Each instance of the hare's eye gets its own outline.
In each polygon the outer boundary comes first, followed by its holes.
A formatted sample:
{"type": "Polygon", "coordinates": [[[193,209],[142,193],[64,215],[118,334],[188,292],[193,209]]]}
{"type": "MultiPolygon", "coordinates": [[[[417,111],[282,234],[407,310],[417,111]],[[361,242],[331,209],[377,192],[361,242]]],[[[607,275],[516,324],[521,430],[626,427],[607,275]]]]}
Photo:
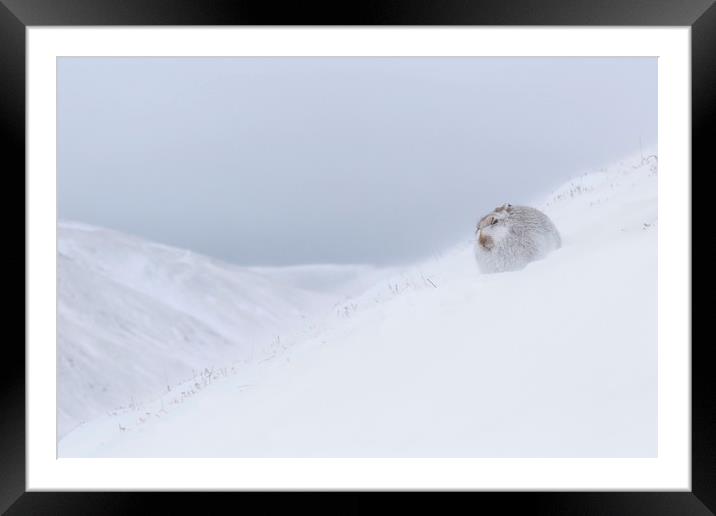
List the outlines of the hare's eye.
{"type": "Polygon", "coordinates": [[[491,222],[491,225],[493,225],[497,223],[498,221],[499,220],[495,219],[491,222]]]}

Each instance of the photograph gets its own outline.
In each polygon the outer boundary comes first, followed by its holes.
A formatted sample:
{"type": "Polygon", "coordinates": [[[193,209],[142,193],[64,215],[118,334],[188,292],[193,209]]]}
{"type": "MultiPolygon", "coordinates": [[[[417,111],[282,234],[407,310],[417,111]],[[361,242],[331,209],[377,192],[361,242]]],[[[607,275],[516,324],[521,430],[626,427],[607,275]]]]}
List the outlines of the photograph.
{"type": "Polygon", "coordinates": [[[658,57],[327,57],[293,56],[240,57],[58,56],[56,60],[57,458],[656,458],[658,454],[658,74],[658,57]]]}
{"type": "Polygon", "coordinates": [[[24,192],[23,220],[21,242],[7,248],[8,266],[24,260],[23,341],[7,340],[0,416],[0,514],[126,514],[164,512],[215,512],[264,498],[288,500],[288,510],[319,513],[324,492],[326,512],[356,514],[386,510],[384,493],[413,494],[423,512],[452,512],[449,493],[487,513],[704,516],[716,513],[714,385],[708,350],[693,332],[693,247],[694,171],[710,167],[716,93],[716,0],[531,1],[304,3],[107,0],[0,0],[0,126],[8,192],[24,192]]]}

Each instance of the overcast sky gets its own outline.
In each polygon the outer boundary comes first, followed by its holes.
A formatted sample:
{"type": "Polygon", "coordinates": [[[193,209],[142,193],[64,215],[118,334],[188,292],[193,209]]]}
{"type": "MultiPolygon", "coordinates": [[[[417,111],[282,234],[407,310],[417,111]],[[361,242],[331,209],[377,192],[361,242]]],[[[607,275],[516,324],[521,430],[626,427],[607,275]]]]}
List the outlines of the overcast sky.
{"type": "Polygon", "coordinates": [[[655,58],[59,58],[58,63],[58,189],[60,218],[105,226],[241,264],[362,263],[388,264],[416,260],[470,237],[480,216],[502,202],[526,203],[584,170],[597,168],[643,146],[657,144],[657,63],[655,58]]]}

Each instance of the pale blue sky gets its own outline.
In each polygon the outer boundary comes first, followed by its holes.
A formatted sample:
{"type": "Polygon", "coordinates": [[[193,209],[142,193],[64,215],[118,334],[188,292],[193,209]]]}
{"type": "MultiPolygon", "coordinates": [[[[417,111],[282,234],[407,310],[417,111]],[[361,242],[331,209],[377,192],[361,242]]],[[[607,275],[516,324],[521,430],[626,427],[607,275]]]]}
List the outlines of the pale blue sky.
{"type": "Polygon", "coordinates": [[[385,264],[416,260],[472,235],[478,217],[502,202],[524,203],[586,169],[599,167],[643,146],[657,144],[657,62],[655,58],[59,58],[58,63],[58,189],[60,217],[118,229],[156,241],[190,249],[239,264],[360,263],[385,264]]]}

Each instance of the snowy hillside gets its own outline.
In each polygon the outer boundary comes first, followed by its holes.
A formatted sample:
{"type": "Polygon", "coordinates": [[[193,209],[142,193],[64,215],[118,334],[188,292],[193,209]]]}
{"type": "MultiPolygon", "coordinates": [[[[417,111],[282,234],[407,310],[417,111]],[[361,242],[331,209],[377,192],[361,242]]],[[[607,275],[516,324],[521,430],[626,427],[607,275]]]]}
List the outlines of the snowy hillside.
{"type": "Polygon", "coordinates": [[[330,308],[341,293],[352,292],[356,274],[369,278],[371,270],[365,267],[327,267],[323,279],[321,266],[314,267],[309,274],[301,270],[243,269],[186,251],[148,242],[113,231],[70,222],[60,222],[58,230],[58,429],[61,437],[78,424],[120,407],[132,407],[155,398],[204,369],[264,358],[280,345],[280,337],[303,324],[306,316],[330,308]]]}
{"type": "MultiPolygon", "coordinates": [[[[477,270],[469,237],[437,258],[398,271],[387,278],[372,278],[374,284],[298,330],[269,356],[230,371],[202,373],[151,403],[101,416],[77,428],[59,442],[59,456],[310,457],[643,457],[656,455],[657,375],[657,158],[638,156],[574,179],[536,205],[553,219],[563,238],[562,248],[516,272],[482,275],[477,270]]],[[[300,298],[306,291],[289,290],[296,306],[309,302],[300,298]]],[[[167,312],[167,327],[182,325],[167,312]]],[[[241,288],[236,282],[217,287],[228,291],[241,288]]],[[[159,334],[151,344],[157,349],[162,342],[159,334]]],[[[115,372],[116,364],[101,364],[115,372]]]]}

